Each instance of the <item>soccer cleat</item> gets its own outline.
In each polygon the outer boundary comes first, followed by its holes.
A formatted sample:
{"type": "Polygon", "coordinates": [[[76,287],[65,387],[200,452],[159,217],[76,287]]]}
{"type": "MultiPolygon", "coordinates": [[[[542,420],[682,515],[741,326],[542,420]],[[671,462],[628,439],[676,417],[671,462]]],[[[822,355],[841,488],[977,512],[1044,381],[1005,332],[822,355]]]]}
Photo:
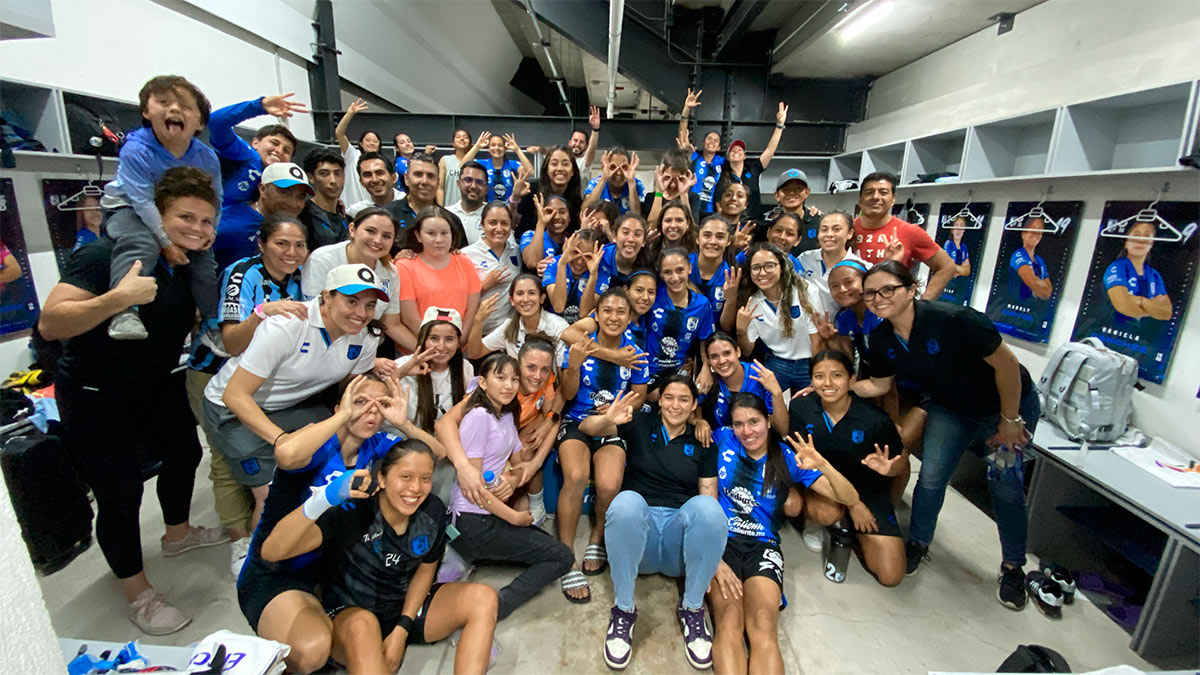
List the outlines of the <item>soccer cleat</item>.
{"type": "Polygon", "coordinates": [[[912,576],[917,570],[921,562],[930,560],[930,556],[928,552],[928,547],[914,542],[910,541],[905,543],[906,567],[906,576],[912,576]]]}
{"type": "Polygon", "coordinates": [[[1016,611],[1022,610],[1027,603],[1027,598],[1025,582],[1025,573],[1021,567],[1002,567],[998,579],[999,586],[997,592],[997,598],[1001,604],[1016,611]]]}
{"type": "Polygon", "coordinates": [[[626,612],[614,605],[611,610],[610,619],[604,645],[604,660],[609,667],[615,670],[623,670],[628,666],[632,655],[632,639],[633,627],[637,617],[636,609],[632,612],[626,612]]]}
{"type": "Polygon", "coordinates": [[[1035,606],[1047,617],[1055,619],[1061,618],[1061,612],[1064,601],[1064,595],[1059,584],[1051,579],[1041,572],[1036,570],[1028,573],[1025,577],[1025,581],[1029,597],[1033,599],[1035,606]]]}
{"type": "Polygon", "coordinates": [[[696,610],[689,610],[683,607],[681,601],[676,613],[681,626],[685,645],[685,654],[688,661],[694,668],[704,670],[712,667],[712,635],[707,622],[706,612],[703,606],[696,610]]]}

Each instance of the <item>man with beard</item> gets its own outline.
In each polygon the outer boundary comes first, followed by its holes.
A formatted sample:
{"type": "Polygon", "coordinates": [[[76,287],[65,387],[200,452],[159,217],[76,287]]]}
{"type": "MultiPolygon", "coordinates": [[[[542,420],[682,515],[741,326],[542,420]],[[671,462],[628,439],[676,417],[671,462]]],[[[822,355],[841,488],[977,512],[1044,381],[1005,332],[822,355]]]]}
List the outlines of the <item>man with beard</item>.
{"type": "Polygon", "coordinates": [[[487,193],[487,176],[484,167],[472,160],[464,164],[459,171],[458,186],[461,199],[456,203],[448,206],[447,210],[459,217],[465,231],[467,243],[472,245],[479,240],[482,235],[482,214],[485,203],[484,199],[487,193]]]}
{"type": "Polygon", "coordinates": [[[394,201],[394,188],[396,181],[396,176],[393,164],[378,152],[366,152],[360,156],[356,169],[358,180],[370,198],[351,205],[347,208],[347,213],[350,218],[356,217],[359,211],[371,206],[386,208],[394,201]]]}

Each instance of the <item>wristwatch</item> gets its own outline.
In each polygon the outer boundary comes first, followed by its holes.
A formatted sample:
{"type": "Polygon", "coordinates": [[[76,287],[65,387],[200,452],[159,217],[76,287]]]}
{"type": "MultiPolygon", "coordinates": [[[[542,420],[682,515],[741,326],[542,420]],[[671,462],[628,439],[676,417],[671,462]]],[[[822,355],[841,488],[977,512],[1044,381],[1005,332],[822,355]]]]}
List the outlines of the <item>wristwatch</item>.
{"type": "Polygon", "coordinates": [[[560,413],[552,411],[548,411],[545,416],[551,420],[552,422],[557,423],[560,421],[561,417],[560,413]]]}
{"type": "Polygon", "coordinates": [[[401,615],[396,622],[396,627],[403,628],[407,634],[411,634],[414,621],[414,619],[405,615],[401,615]]]}
{"type": "Polygon", "coordinates": [[[775,128],[780,129],[784,129],[786,128],[785,124],[779,123],[778,122],[775,126],[775,128]]]}
{"type": "Polygon", "coordinates": [[[263,303],[260,303],[254,307],[253,313],[261,320],[266,320],[267,316],[263,309],[263,303]]]}

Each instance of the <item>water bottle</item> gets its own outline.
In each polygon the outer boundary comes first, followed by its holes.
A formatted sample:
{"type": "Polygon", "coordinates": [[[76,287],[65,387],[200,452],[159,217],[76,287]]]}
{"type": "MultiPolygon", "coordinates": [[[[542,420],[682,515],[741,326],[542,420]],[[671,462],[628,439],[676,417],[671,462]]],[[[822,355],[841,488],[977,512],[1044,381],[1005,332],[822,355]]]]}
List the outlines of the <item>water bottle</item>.
{"type": "Polygon", "coordinates": [[[485,483],[485,487],[490,490],[494,490],[500,486],[502,482],[501,478],[491,471],[485,471],[483,474],[483,479],[485,483]]]}
{"type": "Polygon", "coordinates": [[[852,533],[848,529],[835,525],[829,527],[830,537],[830,545],[825,567],[825,577],[835,583],[843,583],[844,581],[851,552],[851,543],[852,533]]]}

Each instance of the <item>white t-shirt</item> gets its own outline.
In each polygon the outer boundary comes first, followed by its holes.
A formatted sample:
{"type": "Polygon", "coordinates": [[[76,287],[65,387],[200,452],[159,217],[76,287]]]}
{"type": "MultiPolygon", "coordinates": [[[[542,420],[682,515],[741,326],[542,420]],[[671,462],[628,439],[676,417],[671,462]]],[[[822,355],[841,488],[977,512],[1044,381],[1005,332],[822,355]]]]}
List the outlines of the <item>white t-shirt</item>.
{"type": "MultiPolygon", "coordinates": [[[[520,349],[524,344],[527,334],[523,322],[519,322],[516,343],[507,342],[504,335],[507,321],[488,333],[482,340],[484,346],[491,351],[499,351],[503,350],[510,356],[516,358],[520,349]]],[[[545,334],[557,340],[555,363],[560,363],[564,358],[566,349],[560,339],[561,333],[567,329],[569,325],[566,320],[548,311],[542,310],[540,316],[537,331],[545,334]]]]}
{"type": "MultiPolygon", "coordinates": [[[[458,402],[453,399],[450,368],[440,372],[430,372],[438,419],[458,402]]],[[[418,403],[418,389],[417,376],[410,375],[401,380],[402,385],[408,387],[409,394],[408,419],[416,423],[418,403]]],[[[474,369],[470,362],[464,358],[462,363],[464,390],[466,385],[474,376],[474,369]]],[[[407,355],[394,360],[397,366],[404,366],[413,356],[407,355]]]]}
{"type": "Polygon", "coordinates": [[[446,209],[458,216],[464,228],[468,244],[474,244],[480,241],[482,234],[482,215],[485,204],[481,204],[476,210],[469,212],[465,211],[460,200],[451,204],[446,209]]]}
{"type": "MultiPolygon", "coordinates": [[[[809,285],[816,287],[820,297],[820,309],[829,313],[830,321],[840,307],[832,298],[828,280],[829,273],[832,268],[827,268],[822,257],[820,249],[811,249],[803,252],[797,257],[806,281],[809,285]]],[[[869,269],[871,265],[851,251],[847,251],[843,260],[853,260],[861,262],[869,269]]]]}
{"type": "Polygon", "coordinates": [[[318,300],[308,301],[308,319],[300,319],[282,315],[270,316],[256,329],[249,345],[241,355],[229,359],[205,389],[205,397],[215,404],[224,406],[222,399],[227,383],[239,367],[265,381],[251,397],[264,412],[272,412],[295,406],[351,374],[359,374],[372,370],[381,336],[373,336],[365,328],[356,335],[345,334],[331,342],[325,329],[318,300]]]}
{"type": "Polygon", "coordinates": [[[452,153],[443,157],[445,172],[445,181],[443,185],[444,194],[443,199],[443,204],[457,204],[461,198],[460,190],[457,181],[460,175],[460,161],[456,155],[452,153]]]}
{"type": "MultiPolygon", "coordinates": [[[[327,275],[334,268],[348,263],[347,242],[340,242],[315,249],[301,268],[302,280],[301,284],[303,294],[306,300],[317,298],[324,288],[327,275]]],[[[386,314],[398,314],[400,310],[398,297],[399,281],[395,268],[382,260],[377,260],[374,269],[376,274],[389,298],[387,303],[377,302],[374,319],[380,320],[386,314]]]]}
{"type": "MultiPolygon", "coordinates": [[[[357,211],[373,203],[370,196],[362,185],[359,176],[357,167],[358,161],[362,154],[360,149],[351,143],[342,155],[346,165],[344,170],[346,178],[341,197],[343,202],[347,207],[347,213],[352,219],[357,211]],[[360,207],[352,212],[351,205],[360,207]]],[[[405,192],[394,188],[395,200],[404,197],[405,192]]]]}
{"type": "Polygon", "coordinates": [[[578,169],[578,171],[582,184],[586,185],[588,181],[587,174],[588,166],[585,157],[581,156],[574,158],[578,169]]]}
{"type": "Polygon", "coordinates": [[[462,253],[468,257],[474,265],[481,281],[497,267],[508,272],[508,283],[500,284],[482,293],[480,299],[480,303],[497,294],[502,296],[496,311],[491,314],[483,324],[482,329],[485,336],[513,315],[511,304],[507,302],[507,296],[512,281],[521,272],[519,247],[510,238],[503,254],[499,256],[481,239],[463,249],[462,253]]]}
{"type": "MultiPolygon", "coordinates": [[[[779,324],[777,309],[768,302],[760,289],[749,299],[748,306],[753,307],[757,304],[755,312],[761,316],[751,321],[747,329],[747,336],[751,344],[760,338],[776,357],[792,360],[808,358],[812,356],[810,335],[817,333],[817,328],[799,302],[794,292],[788,305],[792,318],[793,334],[791,338],[785,337],[779,324]]],[[[820,308],[820,298],[813,284],[808,284],[807,300],[813,308],[820,308]]]]}

